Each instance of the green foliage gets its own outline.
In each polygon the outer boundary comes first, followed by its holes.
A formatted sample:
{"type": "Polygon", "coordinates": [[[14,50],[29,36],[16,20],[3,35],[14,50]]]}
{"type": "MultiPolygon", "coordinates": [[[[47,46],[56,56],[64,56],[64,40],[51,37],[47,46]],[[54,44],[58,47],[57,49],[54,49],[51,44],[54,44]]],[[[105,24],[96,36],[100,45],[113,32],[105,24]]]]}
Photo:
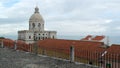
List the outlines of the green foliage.
{"type": "Polygon", "coordinates": [[[0,39],[6,39],[4,37],[0,37],[0,39]]]}

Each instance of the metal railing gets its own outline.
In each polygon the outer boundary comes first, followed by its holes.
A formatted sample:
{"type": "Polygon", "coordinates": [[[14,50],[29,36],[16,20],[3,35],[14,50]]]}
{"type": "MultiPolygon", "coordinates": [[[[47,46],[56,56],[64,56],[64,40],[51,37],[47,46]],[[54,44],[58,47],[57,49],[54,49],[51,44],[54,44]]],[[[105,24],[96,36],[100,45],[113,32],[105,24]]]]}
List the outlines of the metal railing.
{"type": "Polygon", "coordinates": [[[1,43],[0,45],[3,47],[9,47],[7,48],[12,47],[14,48],[12,49],[19,50],[30,52],[37,54],[46,55],[52,57],[60,58],[64,59],[69,60],[72,62],[78,62],[91,65],[97,66],[101,68],[120,68],[120,53],[114,54],[116,53],[109,53],[108,51],[106,54],[104,50],[104,52],[100,51],[102,52],[99,52],[92,50],[93,51],[85,49],[80,49],[78,50],[74,49],[74,46],[69,47],[68,49],[64,48],[52,48],[51,46],[51,48],[39,46],[38,47],[37,43],[33,45],[29,45],[24,43],[23,44],[19,44],[16,40],[16,42],[10,43],[3,41],[0,42],[1,43]],[[14,43],[14,45],[12,44],[14,43]]]}

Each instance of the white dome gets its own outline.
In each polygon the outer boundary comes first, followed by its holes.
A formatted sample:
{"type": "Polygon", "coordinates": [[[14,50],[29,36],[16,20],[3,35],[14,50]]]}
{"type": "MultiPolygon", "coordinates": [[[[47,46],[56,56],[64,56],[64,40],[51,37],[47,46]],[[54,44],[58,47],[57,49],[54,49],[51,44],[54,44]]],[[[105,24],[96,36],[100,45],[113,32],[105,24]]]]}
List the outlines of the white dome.
{"type": "Polygon", "coordinates": [[[34,14],[30,17],[29,21],[34,22],[44,22],[43,18],[42,17],[39,13],[39,8],[37,7],[36,6],[34,14]]]}

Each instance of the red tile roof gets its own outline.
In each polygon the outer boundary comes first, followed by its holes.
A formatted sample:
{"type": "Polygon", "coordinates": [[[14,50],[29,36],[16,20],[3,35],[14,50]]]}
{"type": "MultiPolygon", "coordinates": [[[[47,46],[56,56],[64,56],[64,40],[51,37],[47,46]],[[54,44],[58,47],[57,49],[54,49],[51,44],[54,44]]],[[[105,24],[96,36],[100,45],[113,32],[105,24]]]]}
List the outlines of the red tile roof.
{"type": "Polygon", "coordinates": [[[7,47],[12,48],[14,47],[14,41],[10,39],[4,38],[6,39],[0,39],[1,40],[3,40],[3,44],[7,47]]]}
{"type": "Polygon", "coordinates": [[[106,51],[108,52],[103,56],[106,57],[108,59],[114,59],[112,60],[116,59],[120,60],[120,45],[116,44],[112,44],[112,46],[110,46],[106,51]]]}
{"type": "Polygon", "coordinates": [[[100,41],[104,39],[106,37],[104,36],[97,36],[93,37],[92,35],[89,35],[84,38],[80,40],[89,41],[100,41]]]}
{"type": "Polygon", "coordinates": [[[95,40],[100,41],[104,39],[106,37],[104,36],[97,36],[95,37],[91,40],[95,40]]]}
{"type": "MultiPolygon", "coordinates": [[[[89,59],[95,60],[99,60],[97,59],[103,56],[101,55],[105,52],[103,51],[107,51],[107,53],[102,57],[106,57],[110,59],[110,58],[112,59],[116,59],[115,57],[120,60],[120,45],[114,44],[107,49],[106,49],[100,46],[103,46],[104,44],[103,42],[91,41],[87,41],[73,40],[57,39],[47,39],[45,40],[41,40],[37,42],[38,46],[41,48],[43,48],[47,50],[52,50],[58,52],[62,52],[66,54],[70,54],[70,46],[74,46],[75,50],[75,56],[78,57],[87,59],[91,60],[89,59]]],[[[25,51],[30,51],[30,45],[26,44],[25,42],[21,41],[18,40],[17,43],[17,49],[25,51]]],[[[3,40],[5,46],[7,47],[14,48],[14,46],[15,42],[13,40],[9,39],[0,39],[1,40],[3,40]]]]}
{"type": "Polygon", "coordinates": [[[113,44],[106,50],[112,54],[120,54],[120,45],[116,44],[113,44]]]}
{"type": "Polygon", "coordinates": [[[80,40],[88,40],[93,37],[91,36],[93,35],[89,35],[84,38],[80,40]]]}
{"type": "Polygon", "coordinates": [[[95,59],[94,57],[96,56],[94,56],[96,53],[95,54],[96,50],[99,54],[99,52],[103,52],[104,50],[104,49],[100,47],[104,45],[103,44],[102,42],[86,41],[72,40],[57,39],[48,39],[46,40],[42,40],[38,41],[38,43],[39,47],[44,48],[49,50],[53,50],[66,53],[67,54],[69,54],[70,50],[70,46],[73,45],[75,48],[75,56],[80,57],[88,58],[87,54],[88,55],[87,53],[91,53],[91,60],[92,58],[95,59]]]}
{"type": "Polygon", "coordinates": [[[30,49],[30,45],[25,43],[24,41],[18,40],[17,41],[16,45],[17,43],[17,49],[19,50],[28,51],[30,49]]]}

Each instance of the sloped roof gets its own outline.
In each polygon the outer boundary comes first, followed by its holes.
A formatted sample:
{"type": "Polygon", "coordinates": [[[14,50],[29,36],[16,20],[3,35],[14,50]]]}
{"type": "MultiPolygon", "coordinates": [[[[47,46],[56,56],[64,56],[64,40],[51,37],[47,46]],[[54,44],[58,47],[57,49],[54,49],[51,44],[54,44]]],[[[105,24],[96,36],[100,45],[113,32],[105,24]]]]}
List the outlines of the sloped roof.
{"type": "Polygon", "coordinates": [[[93,35],[89,35],[84,38],[80,40],[88,40],[93,37],[91,36],[93,35]]]}
{"type": "Polygon", "coordinates": [[[88,58],[90,56],[86,56],[88,55],[88,52],[92,54],[91,57],[91,59],[95,59],[95,56],[96,52],[99,53],[103,52],[104,50],[105,49],[100,47],[104,45],[103,44],[102,42],[88,41],[71,40],[57,39],[48,39],[46,40],[42,40],[38,41],[38,43],[39,47],[47,49],[52,50],[63,52],[67,54],[69,54],[70,50],[70,46],[74,46],[75,50],[75,56],[80,57],[88,58]]]}
{"type": "Polygon", "coordinates": [[[77,47],[81,47],[79,46],[84,47],[90,47],[91,48],[103,46],[101,45],[104,43],[100,42],[90,41],[86,41],[72,40],[58,39],[45,39],[47,40],[42,40],[38,41],[38,45],[40,46],[44,46],[45,48],[45,46],[50,47],[56,47],[54,46],[59,47],[60,47],[64,48],[68,46],[68,47],[72,45],[76,46],[77,47]]]}
{"type": "Polygon", "coordinates": [[[97,36],[93,37],[92,35],[89,35],[84,38],[80,40],[89,41],[100,41],[104,39],[106,37],[104,36],[97,36]]]}
{"type": "Polygon", "coordinates": [[[112,44],[107,50],[109,53],[114,54],[120,54],[120,45],[118,44],[112,44]]]}
{"type": "Polygon", "coordinates": [[[100,41],[104,39],[106,37],[104,36],[97,36],[95,37],[91,40],[96,40],[100,41]]]}
{"type": "Polygon", "coordinates": [[[112,44],[107,50],[106,48],[107,53],[103,56],[107,58],[107,60],[111,59],[116,59],[120,60],[120,45],[118,44],[112,44]],[[108,59],[108,58],[109,58],[110,59],[108,59]]]}
{"type": "Polygon", "coordinates": [[[3,44],[7,47],[13,48],[14,44],[14,41],[10,39],[6,38],[4,39],[0,39],[2,42],[3,40],[3,44]]]}

